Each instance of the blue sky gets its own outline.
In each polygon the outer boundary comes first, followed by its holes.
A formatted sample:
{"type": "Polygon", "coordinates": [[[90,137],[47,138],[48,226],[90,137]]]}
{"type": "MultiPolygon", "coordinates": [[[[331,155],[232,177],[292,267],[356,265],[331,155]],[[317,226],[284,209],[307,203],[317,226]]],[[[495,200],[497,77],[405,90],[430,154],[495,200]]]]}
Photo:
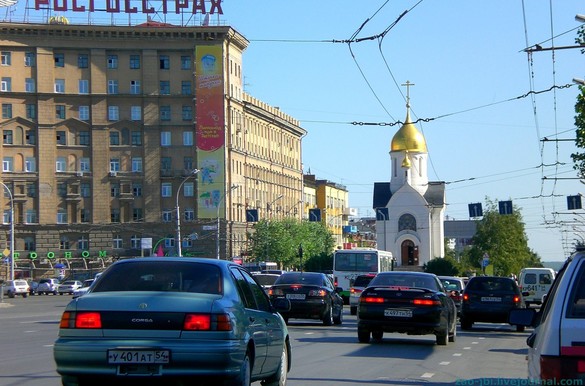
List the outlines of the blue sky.
{"type": "MultiPolygon", "coordinates": [[[[244,55],[243,72],[246,92],[298,119],[309,134],[303,140],[303,171],[347,186],[351,205],[362,216],[373,216],[372,193],[374,182],[390,181],[389,145],[405,116],[405,88],[399,85],[409,81],[415,84],[410,90],[413,119],[423,119],[416,124],[426,137],[429,154],[429,180],[446,182],[447,217],[459,220],[469,219],[468,204],[477,202],[511,200],[522,212],[530,247],[546,261],[564,260],[574,240],[585,236],[585,210],[574,215],[567,210],[566,196],[581,194],[585,186],[576,177],[570,155],[575,149],[573,142],[553,140],[574,138],[574,107],[579,91],[572,78],[584,78],[584,57],[578,49],[544,50],[528,56],[524,49],[539,44],[545,48],[573,45],[579,23],[574,15],[585,12],[583,1],[505,0],[394,1],[378,0],[223,0],[221,22],[235,28],[251,42],[244,55]],[[344,41],[352,38],[359,40],[349,44],[344,41]],[[382,123],[357,125],[351,122],[382,123]]],[[[40,16],[38,11],[30,11],[31,18],[40,16]]]]}

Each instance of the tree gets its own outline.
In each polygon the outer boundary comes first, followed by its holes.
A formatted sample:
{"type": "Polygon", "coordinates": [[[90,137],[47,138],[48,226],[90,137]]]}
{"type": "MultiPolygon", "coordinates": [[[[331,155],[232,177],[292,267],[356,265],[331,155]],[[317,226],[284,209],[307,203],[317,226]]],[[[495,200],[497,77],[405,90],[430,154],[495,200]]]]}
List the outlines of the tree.
{"type": "MultiPolygon", "coordinates": [[[[575,110],[576,114],[575,117],[576,137],[575,144],[578,149],[585,149],[585,87],[579,86],[580,93],[577,97],[577,101],[575,105],[575,110]]],[[[577,170],[580,178],[585,178],[585,152],[577,152],[570,155],[574,163],[574,169],[577,170]]],[[[580,27],[578,31],[578,36],[575,40],[576,43],[580,45],[585,45],[585,27],[580,27]]],[[[584,54],[584,49],[580,51],[584,54]]]]}
{"type": "Polygon", "coordinates": [[[512,273],[516,274],[525,267],[541,266],[540,258],[528,246],[528,242],[519,208],[515,206],[512,214],[500,215],[496,203],[487,200],[487,206],[482,219],[478,221],[476,233],[472,239],[472,246],[464,255],[464,264],[481,271],[481,262],[485,255],[489,257],[490,262],[494,267],[494,274],[500,276],[507,276],[512,273]]]}
{"type": "Polygon", "coordinates": [[[457,262],[452,258],[447,256],[443,258],[435,258],[430,261],[423,266],[425,272],[433,273],[437,275],[448,276],[459,276],[459,270],[457,262]]]}

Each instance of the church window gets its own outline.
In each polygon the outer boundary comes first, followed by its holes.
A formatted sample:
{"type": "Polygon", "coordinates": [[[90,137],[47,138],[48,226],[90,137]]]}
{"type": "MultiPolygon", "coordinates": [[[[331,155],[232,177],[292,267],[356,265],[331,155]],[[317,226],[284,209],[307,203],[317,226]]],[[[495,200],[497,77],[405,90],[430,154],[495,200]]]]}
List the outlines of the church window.
{"type": "Polygon", "coordinates": [[[400,231],[409,230],[416,231],[416,219],[410,214],[404,214],[399,218],[398,227],[399,233],[400,231]]]}

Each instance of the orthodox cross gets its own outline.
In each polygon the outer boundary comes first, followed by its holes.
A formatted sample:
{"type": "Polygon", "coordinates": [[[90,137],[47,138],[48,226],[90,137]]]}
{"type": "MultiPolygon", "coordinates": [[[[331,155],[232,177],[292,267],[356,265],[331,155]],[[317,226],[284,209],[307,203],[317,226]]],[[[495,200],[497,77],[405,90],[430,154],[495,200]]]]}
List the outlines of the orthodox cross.
{"type": "Polygon", "coordinates": [[[406,86],[407,90],[406,100],[408,109],[410,106],[410,86],[414,86],[415,84],[407,80],[405,84],[402,84],[402,86],[406,86]]]}

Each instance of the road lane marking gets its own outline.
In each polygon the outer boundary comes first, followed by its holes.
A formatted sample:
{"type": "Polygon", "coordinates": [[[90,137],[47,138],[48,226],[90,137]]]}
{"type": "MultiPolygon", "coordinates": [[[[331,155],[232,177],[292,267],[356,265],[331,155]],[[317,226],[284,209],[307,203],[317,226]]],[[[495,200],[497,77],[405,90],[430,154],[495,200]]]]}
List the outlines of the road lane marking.
{"type": "Polygon", "coordinates": [[[462,356],[462,353],[454,353],[453,356],[458,357],[462,356]]]}
{"type": "Polygon", "coordinates": [[[470,344],[478,344],[480,342],[475,342],[475,341],[470,344]]]}
{"type": "Polygon", "coordinates": [[[434,373],[425,373],[421,375],[421,378],[432,378],[434,375],[434,373]]]}
{"type": "Polygon", "coordinates": [[[472,348],[470,347],[465,347],[462,349],[466,350],[470,350],[472,348]]]}
{"type": "Polygon", "coordinates": [[[441,365],[445,366],[450,364],[452,362],[446,361],[442,362],[440,362],[439,365],[441,365]]]}

